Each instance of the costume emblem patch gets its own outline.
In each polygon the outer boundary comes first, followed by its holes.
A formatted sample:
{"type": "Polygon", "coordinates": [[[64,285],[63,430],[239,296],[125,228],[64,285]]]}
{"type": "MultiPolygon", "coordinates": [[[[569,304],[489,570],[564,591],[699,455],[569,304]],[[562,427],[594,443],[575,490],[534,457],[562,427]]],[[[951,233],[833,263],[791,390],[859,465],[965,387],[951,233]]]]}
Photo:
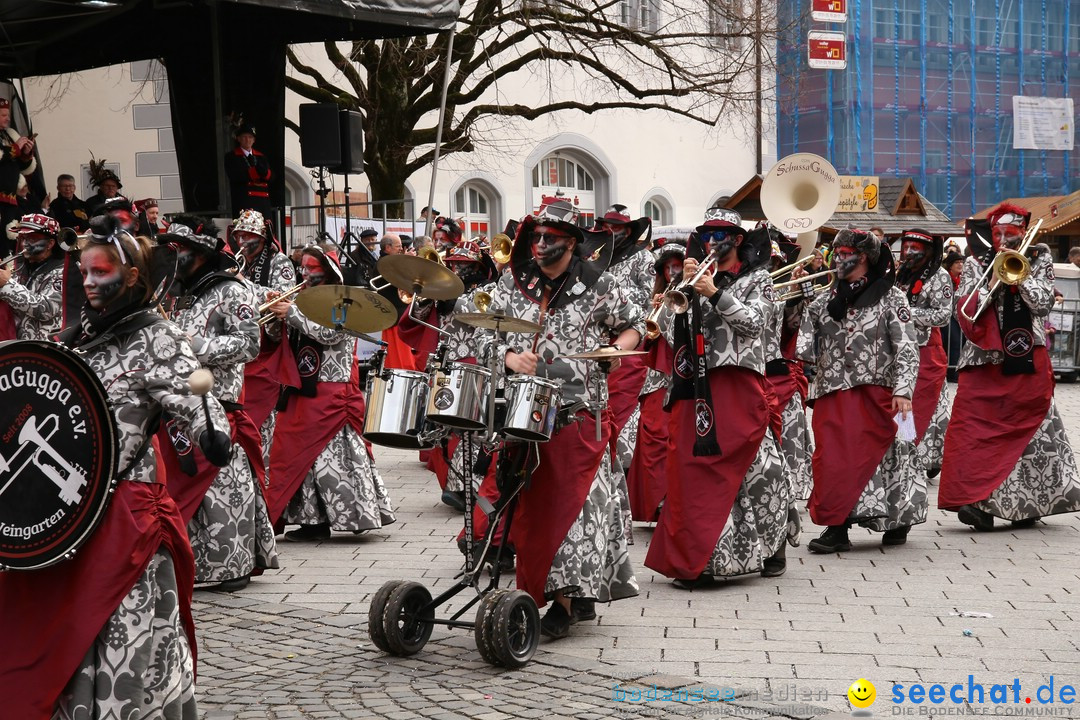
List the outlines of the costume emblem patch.
{"type": "Polygon", "coordinates": [[[704,437],[712,430],[713,424],[713,412],[704,400],[697,400],[695,407],[695,426],[696,432],[699,437],[704,437]]]}
{"type": "Polygon", "coordinates": [[[1022,328],[1016,328],[1008,332],[1003,339],[1003,347],[1006,354],[1012,357],[1023,357],[1029,354],[1034,346],[1034,339],[1031,332],[1022,328]]]}
{"type": "Polygon", "coordinates": [[[177,455],[182,456],[188,455],[192,449],[192,444],[186,433],[181,430],[175,420],[171,420],[166,423],[166,428],[173,445],[176,451],[177,455]]]}
{"type": "Polygon", "coordinates": [[[911,315],[910,310],[906,307],[901,307],[897,309],[897,316],[900,321],[905,323],[911,321],[911,315]]]}
{"type": "Polygon", "coordinates": [[[693,365],[689,357],[688,348],[682,345],[676,353],[674,361],[674,369],[677,375],[684,379],[689,379],[693,373],[693,365]]]}
{"type": "Polygon", "coordinates": [[[253,308],[249,305],[243,304],[237,308],[237,315],[240,319],[245,321],[253,319],[255,315],[253,308]]]}
{"type": "Polygon", "coordinates": [[[318,373],[320,365],[319,355],[315,349],[310,347],[306,347],[301,350],[297,356],[297,365],[299,372],[302,377],[311,377],[318,373]]]}
{"type": "Polygon", "coordinates": [[[441,411],[448,409],[454,404],[454,392],[448,388],[441,388],[436,393],[433,401],[436,408],[441,411]]]}

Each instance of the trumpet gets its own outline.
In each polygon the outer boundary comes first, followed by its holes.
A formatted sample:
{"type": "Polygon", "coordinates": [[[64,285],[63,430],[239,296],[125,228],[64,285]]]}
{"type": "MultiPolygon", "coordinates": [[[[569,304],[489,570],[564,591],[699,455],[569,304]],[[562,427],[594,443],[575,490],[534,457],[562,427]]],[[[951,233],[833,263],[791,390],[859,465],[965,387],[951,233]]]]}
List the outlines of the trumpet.
{"type": "Polygon", "coordinates": [[[491,304],[492,298],[490,294],[484,291],[477,291],[473,297],[473,303],[480,313],[486,313],[491,304]]]}
{"type": "MultiPolygon", "coordinates": [[[[659,317],[666,304],[662,303],[653,308],[647,316],[645,320],[646,338],[653,341],[661,335],[662,330],[658,323],[659,317]]],[[[668,292],[674,291],[677,286],[677,280],[673,279],[668,285],[663,294],[666,299],[668,292]]]]}
{"type": "Polygon", "coordinates": [[[512,239],[506,233],[498,233],[492,238],[490,251],[493,260],[500,265],[504,265],[509,262],[513,245],[512,239]]]}
{"type": "Polygon", "coordinates": [[[780,268],[770,273],[770,277],[774,279],[780,277],[789,272],[810,262],[814,258],[814,254],[810,253],[809,255],[795,262],[780,268]]]}
{"type": "Polygon", "coordinates": [[[663,306],[677,314],[682,314],[688,311],[690,300],[684,289],[692,286],[707,272],[715,265],[718,259],[714,252],[698,269],[696,273],[690,278],[682,281],[673,288],[664,292],[663,306]]]}
{"type": "Polygon", "coordinates": [[[781,295],[777,299],[777,301],[785,302],[803,297],[811,297],[815,296],[819,293],[830,289],[832,285],[815,285],[809,295],[804,294],[801,289],[794,290],[781,295]]]}
{"type": "Polygon", "coordinates": [[[836,272],[836,269],[830,269],[783,282],[774,284],[774,290],[778,290],[787,287],[801,284],[807,281],[811,281],[817,278],[827,276],[836,272]]]}
{"type": "Polygon", "coordinates": [[[417,256],[441,265],[445,265],[445,253],[441,253],[431,246],[426,246],[417,252],[417,256]]]}
{"type": "Polygon", "coordinates": [[[22,254],[20,253],[15,253],[0,261],[0,268],[5,268],[17,258],[22,254]]]}
{"type": "Polygon", "coordinates": [[[1025,254],[1030,248],[1043,222],[1041,218],[1037,223],[1028,230],[1017,250],[1004,249],[999,252],[978,282],[977,287],[981,286],[989,277],[994,276],[987,290],[987,296],[973,315],[969,315],[965,310],[972,296],[957,310],[973,325],[979,317],[992,303],[996,292],[1002,284],[1009,285],[1019,285],[1030,275],[1031,263],[1025,254]]]}
{"type": "Polygon", "coordinates": [[[65,227],[60,229],[57,235],[57,242],[64,251],[69,252],[74,250],[81,249],[86,245],[91,234],[90,230],[80,235],[74,228],[65,227]]]}
{"type": "Polygon", "coordinates": [[[257,324],[262,327],[276,319],[276,316],[270,311],[273,306],[283,301],[288,300],[295,296],[306,286],[303,282],[287,290],[279,296],[260,305],[258,309],[259,313],[259,317],[257,324]]]}

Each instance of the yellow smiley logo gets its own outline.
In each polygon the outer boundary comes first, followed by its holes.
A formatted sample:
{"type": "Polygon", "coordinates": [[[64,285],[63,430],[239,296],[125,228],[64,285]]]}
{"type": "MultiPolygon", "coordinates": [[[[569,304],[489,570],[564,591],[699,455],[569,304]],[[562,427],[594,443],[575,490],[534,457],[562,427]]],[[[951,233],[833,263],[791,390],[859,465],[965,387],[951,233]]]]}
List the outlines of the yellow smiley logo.
{"type": "Polygon", "coordinates": [[[867,708],[873,704],[876,698],[876,690],[874,685],[866,679],[860,678],[853,683],[849,688],[847,693],[850,704],[857,708],[863,709],[867,708]]]}

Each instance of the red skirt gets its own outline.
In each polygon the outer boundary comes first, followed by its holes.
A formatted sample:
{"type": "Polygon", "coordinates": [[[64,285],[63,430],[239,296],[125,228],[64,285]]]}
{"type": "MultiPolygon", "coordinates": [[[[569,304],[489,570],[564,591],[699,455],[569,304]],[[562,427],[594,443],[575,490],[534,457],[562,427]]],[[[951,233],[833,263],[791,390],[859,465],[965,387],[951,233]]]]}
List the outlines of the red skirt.
{"type": "Polygon", "coordinates": [[[671,417],[663,408],[666,390],[660,389],[648,394],[642,399],[637,440],[633,457],[627,476],[630,507],[633,519],[644,522],[656,522],[660,504],[664,500],[667,490],[666,468],[671,417]]]}
{"type": "Polygon", "coordinates": [[[100,525],[73,559],[37,571],[0,573],[0,631],[5,651],[0,654],[0,695],[3,699],[3,717],[24,720],[48,720],[62,691],[82,661],[100,631],[145,570],[154,554],[163,547],[169,551],[174,561],[182,622],[194,657],[196,647],[191,605],[195,561],[177,508],[163,484],[121,481],[100,525]]]}
{"type": "Polygon", "coordinates": [[[277,403],[281,386],[300,387],[299,373],[289,342],[280,342],[261,352],[253,361],[246,364],[244,370],[244,386],[240,401],[256,428],[261,428],[277,403]]]}
{"type": "Polygon", "coordinates": [[[878,385],[860,385],[850,389],[835,391],[815,401],[812,421],[816,446],[812,457],[813,485],[808,506],[811,519],[818,525],[841,525],[847,521],[861,494],[873,476],[896,436],[897,429],[892,408],[892,390],[878,385]]]}
{"type": "Polygon", "coordinates": [[[667,461],[667,495],[645,562],[646,566],[668,577],[689,579],[698,577],[707,565],[731,511],[737,492],[757,454],[768,428],[769,412],[764,379],[760,374],[744,368],[726,366],[709,370],[708,375],[713,407],[718,417],[717,432],[721,455],[695,457],[692,452],[695,437],[695,401],[691,399],[677,400],[672,406],[667,461]]]}
{"type": "Polygon", "coordinates": [[[319,382],[316,397],[307,397],[297,394],[292,395],[285,410],[278,413],[270,457],[270,486],[265,491],[271,525],[277,523],[293,496],[300,487],[318,457],[332,439],[348,424],[362,436],[365,407],[365,401],[354,376],[348,383],[319,382]]]}
{"type": "Polygon", "coordinates": [[[961,506],[987,499],[1012,471],[1046,416],[1053,397],[1053,372],[1045,347],[1037,346],[1034,350],[1035,374],[1003,375],[1001,365],[982,365],[960,370],[957,393],[945,438],[938,499],[938,508],[954,510],[961,506]]]}
{"type": "Polygon", "coordinates": [[[929,343],[920,349],[920,362],[917,381],[912,400],[917,444],[923,438],[933,418],[947,373],[948,359],[942,344],[940,328],[934,327],[929,343]]]}
{"type": "Polygon", "coordinates": [[[553,559],[573,523],[581,513],[588,493],[608,447],[611,423],[610,418],[602,418],[601,440],[596,441],[594,417],[583,411],[584,421],[573,423],[555,433],[548,442],[536,444],[540,464],[533,473],[528,487],[522,490],[512,524],[511,539],[517,551],[517,587],[531,595],[539,607],[546,605],[544,590],[553,559]]]}
{"type": "Polygon", "coordinates": [[[644,355],[623,357],[619,366],[608,378],[609,399],[608,406],[612,415],[613,427],[612,447],[635,409],[639,402],[639,394],[644,384],[648,368],[644,355]]]}

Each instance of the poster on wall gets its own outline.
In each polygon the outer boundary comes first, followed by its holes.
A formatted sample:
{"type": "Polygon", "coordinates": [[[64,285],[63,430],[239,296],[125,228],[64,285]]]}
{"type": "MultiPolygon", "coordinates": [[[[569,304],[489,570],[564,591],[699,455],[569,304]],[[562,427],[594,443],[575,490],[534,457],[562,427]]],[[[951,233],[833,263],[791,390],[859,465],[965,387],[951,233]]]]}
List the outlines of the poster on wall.
{"type": "Polygon", "coordinates": [[[879,176],[839,176],[841,186],[840,199],[835,212],[840,213],[863,212],[873,212],[878,209],[879,176]]]}
{"type": "Polygon", "coordinates": [[[1013,149],[1049,150],[1072,151],[1074,146],[1073,98],[1064,98],[1013,96],[1013,149]]]}

